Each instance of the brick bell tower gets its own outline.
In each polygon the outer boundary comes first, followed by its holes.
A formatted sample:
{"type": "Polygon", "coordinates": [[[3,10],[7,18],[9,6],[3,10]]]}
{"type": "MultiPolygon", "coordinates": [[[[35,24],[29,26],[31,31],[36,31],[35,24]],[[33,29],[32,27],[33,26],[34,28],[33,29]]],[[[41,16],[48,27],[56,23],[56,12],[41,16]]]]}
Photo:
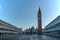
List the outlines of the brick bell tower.
{"type": "Polygon", "coordinates": [[[38,34],[42,34],[42,16],[40,8],[39,7],[38,14],[38,34]]]}

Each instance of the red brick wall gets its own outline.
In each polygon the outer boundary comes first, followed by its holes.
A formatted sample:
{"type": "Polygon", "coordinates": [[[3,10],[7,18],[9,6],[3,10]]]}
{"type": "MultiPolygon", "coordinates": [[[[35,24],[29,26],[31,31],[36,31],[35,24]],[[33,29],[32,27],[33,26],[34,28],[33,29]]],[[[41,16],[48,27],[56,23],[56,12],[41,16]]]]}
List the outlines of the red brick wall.
{"type": "Polygon", "coordinates": [[[40,20],[38,20],[38,32],[41,33],[42,31],[42,21],[40,20]]]}

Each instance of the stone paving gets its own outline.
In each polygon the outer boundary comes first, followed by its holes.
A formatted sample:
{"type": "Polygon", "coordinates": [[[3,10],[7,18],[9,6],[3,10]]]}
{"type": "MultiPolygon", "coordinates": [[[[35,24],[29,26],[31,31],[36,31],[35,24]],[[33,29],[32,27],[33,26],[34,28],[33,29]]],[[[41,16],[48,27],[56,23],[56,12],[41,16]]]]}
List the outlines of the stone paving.
{"type": "Polygon", "coordinates": [[[60,38],[51,36],[41,35],[12,35],[8,36],[4,36],[0,37],[0,40],[60,40],[60,38]]]}

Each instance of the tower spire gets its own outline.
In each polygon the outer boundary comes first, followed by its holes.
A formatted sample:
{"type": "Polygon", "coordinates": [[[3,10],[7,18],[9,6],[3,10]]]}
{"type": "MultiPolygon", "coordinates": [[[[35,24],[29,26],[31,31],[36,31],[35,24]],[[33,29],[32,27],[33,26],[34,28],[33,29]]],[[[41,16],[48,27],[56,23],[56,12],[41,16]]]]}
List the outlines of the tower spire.
{"type": "Polygon", "coordinates": [[[38,14],[41,18],[41,15],[42,17],[40,8],[39,6],[38,14]]]}

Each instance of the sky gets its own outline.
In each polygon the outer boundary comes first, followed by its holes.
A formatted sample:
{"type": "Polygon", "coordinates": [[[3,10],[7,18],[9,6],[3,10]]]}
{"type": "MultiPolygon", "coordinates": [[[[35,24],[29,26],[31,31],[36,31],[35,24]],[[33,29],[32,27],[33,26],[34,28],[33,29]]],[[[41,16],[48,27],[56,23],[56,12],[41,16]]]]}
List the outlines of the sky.
{"type": "Polygon", "coordinates": [[[0,19],[9,23],[18,27],[19,28],[23,28],[24,29],[34,26],[36,29],[38,26],[38,22],[37,17],[39,6],[42,14],[42,28],[43,28],[47,25],[59,15],[60,15],[60,0],[0,0],[0,19]]]}

